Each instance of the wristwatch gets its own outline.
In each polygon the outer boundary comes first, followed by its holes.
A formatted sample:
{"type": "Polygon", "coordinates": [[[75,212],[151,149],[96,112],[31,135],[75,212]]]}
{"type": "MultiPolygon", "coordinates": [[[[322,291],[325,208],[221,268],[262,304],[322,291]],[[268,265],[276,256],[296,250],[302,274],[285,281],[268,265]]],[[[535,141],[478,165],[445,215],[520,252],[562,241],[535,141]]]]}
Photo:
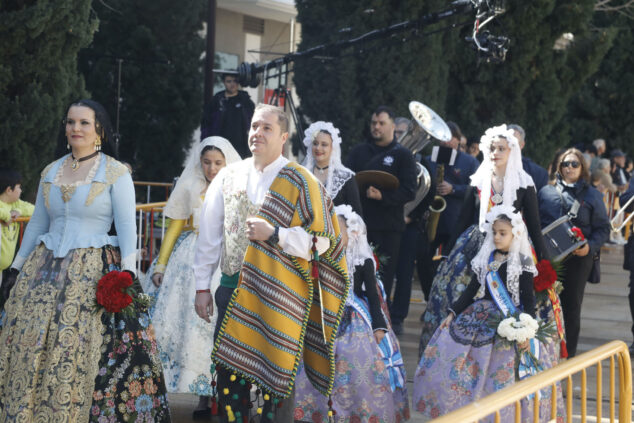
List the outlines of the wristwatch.
{"type": "Polygon", "coordinates": [[[274,244],[280,243],[279,242],[279,227],[275,225],[273,234],[268,238],[268,241],[274,244]]]}

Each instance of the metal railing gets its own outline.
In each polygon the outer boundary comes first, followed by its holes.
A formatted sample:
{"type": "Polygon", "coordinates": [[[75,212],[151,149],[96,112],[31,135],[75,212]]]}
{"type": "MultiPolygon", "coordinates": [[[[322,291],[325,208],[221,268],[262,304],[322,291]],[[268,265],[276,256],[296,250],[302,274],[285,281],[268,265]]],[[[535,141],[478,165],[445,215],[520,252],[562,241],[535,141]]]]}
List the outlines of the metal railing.
{"type": "MultiPolygon", "coordinates": [[[[156,202],[154,203],[150,203],[137,205],[136,208],[138,221],[137,228],[138,232],[137,237],[137,250],[140,251],[144,248],[147,248],[147,260],[148,266],[152,263],[154,251],[155,229],[155,212],[161,212],[167,203],[168,202],[156,202]]],[[[138,257],[137,262],[137,274],[140,275],[142,270],[145,271],[146,269],[142,268],[142,264],[145,260],[145,257],[138,257]]],[[[162,215],[161,235],[160,239],[163,239],[165,228],[165,216],[162,215]]]]}
{"type": "Polygon", "coordinates": [[[146,186],[146,203],[150,203],[150,197],[151,199],[150,193],[152,187],[165,187],[165,200],[167,201],[169,194],[170,189],[173,185],[173,183],[162,182],[140,181],[133,181],[134,185],[139,187],[146,186]]]}
{"type": "MultiPolygon", "coordinates": [[[[551,421],[556,421],[557,407],[557,383],[566,380],[566,422],[571,423],[573,419],[573,383],[572,376],[581,373],[581,411],[580,418],[583,423],[587,422],[587,369],[596,366],[596,420],[591,421],[601,422],[603,406],[603,361],[609,359],[609,422],[632,423],[632,379],[630,355],[627,345],[621,341],[612,341],[604,345],[582,354],[554,367],[497,392],[434,420],[435,423],[464,423],[475,422],[486,417],[493,416],[495,422],[500,423],[500,410],[508,406],[515,405],[515,422],[519,423],[521,418],[521,400],[545,388],[551,388],[551,421]],[[618,363],[618,421],[616,413],[616,376],[615,363],[618,363]]],[[[539,410],[539,396],[535,394],[534,410],[539,410]]],[[[533,418],[534,423],[539,423],[539,413],[535,412],[533,418]]]]}

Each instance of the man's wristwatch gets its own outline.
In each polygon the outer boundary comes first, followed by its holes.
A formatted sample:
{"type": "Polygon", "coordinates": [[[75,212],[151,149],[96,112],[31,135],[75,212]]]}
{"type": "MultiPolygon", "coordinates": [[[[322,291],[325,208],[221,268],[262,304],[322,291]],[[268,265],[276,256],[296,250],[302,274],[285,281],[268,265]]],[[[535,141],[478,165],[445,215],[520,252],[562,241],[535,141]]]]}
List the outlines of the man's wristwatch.
{"type": "Polygon", "coordinates": [[[279,242],[279,227],[275,225],[273,234],[268,238],[268,241],[274,244],[280,243],[279,242]]]}

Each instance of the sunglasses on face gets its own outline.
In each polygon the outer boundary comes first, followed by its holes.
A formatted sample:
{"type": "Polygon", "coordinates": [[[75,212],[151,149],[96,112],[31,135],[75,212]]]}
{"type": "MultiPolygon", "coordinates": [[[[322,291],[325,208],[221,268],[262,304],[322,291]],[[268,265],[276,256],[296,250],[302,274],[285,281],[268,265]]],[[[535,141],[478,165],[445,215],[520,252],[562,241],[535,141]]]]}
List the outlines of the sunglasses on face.
{"type": "Polygon", "coordinates": [[[564,168],[571,166],[571,167],[575,169],[580,167],[580,162],[578,161],[565,161],[561,162],[561,167],[564,168]]]}

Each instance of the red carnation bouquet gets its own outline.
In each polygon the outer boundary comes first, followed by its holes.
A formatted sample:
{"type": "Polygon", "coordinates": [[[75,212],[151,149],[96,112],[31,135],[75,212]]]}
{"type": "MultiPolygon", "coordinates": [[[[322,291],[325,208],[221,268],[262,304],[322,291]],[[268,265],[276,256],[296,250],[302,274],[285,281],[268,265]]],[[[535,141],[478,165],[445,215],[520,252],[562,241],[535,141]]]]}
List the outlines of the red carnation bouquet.
{"type": "Polygon", "coordinates": [[[585,236],[584,235],[579,227],[573,226],[570,230],[579,243],[585,240],[585,236]]]}
{"type": "Polygon", "coordinates": [[[102,306],[108,313],[118,313],[120,312],[129,313],[133,311],[131,305],[137,304],[141,310],[146,309],[150,303],[150,297],[143,293],[137,295],[137,292],[133,286],[133,282],[132,274],[126,271],[118,271],[114,270],[104,275],[97,283],[96,298],[98,306],[102,306]]]}
{"type": "Polygon", "coordinates": [[[541,292],[553,287],[558,278],[557,272],[550,261],[545,259],[542,259],[536,264],[536,268],[538,272],[537,276],[534,277],[534,288],[536,292],[541,292]]]}

